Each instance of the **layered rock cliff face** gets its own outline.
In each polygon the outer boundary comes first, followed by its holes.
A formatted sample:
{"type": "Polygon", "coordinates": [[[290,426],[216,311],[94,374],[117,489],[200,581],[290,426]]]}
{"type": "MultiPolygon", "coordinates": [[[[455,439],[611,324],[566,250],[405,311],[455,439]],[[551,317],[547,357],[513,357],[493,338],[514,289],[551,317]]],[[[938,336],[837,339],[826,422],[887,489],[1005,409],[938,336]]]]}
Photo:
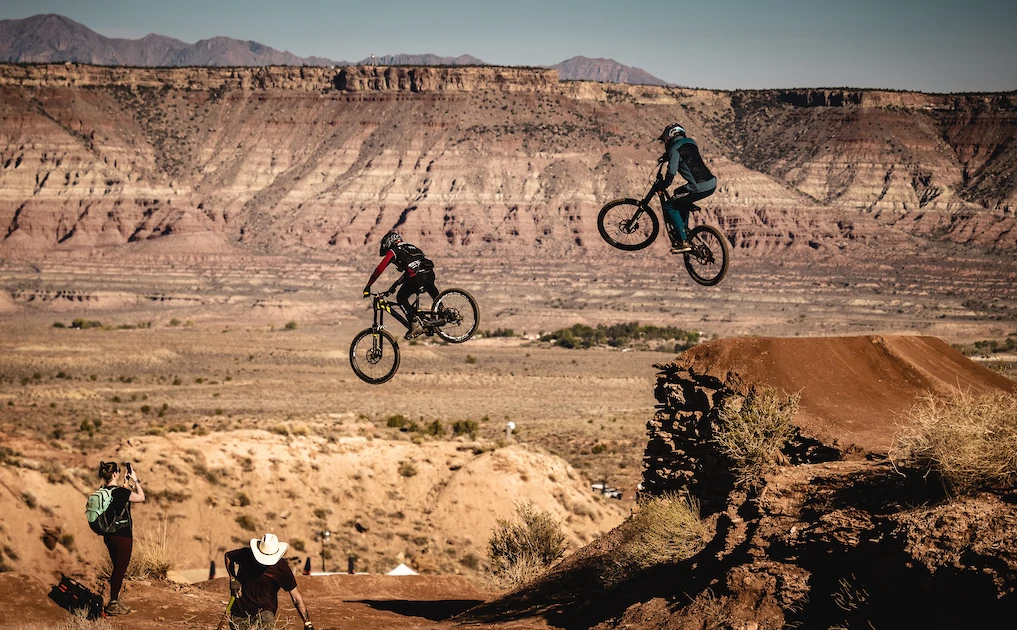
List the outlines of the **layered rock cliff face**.
{"type": "Polygon", "coordinates": [[[667,122],[682,120],[722,183],[702,219],[721,225],[739,253],[764,256],[779,251],[795,256],[831,255],[864,243],[907,249],[925,238],[946,239],[988,250],[1014,252],[1013,111],[1005,96],[955,97],[883,92],[812,92],[735,93],[558,81],[554,70],[480,67],[222,68],[125,69],[72,65],[24,66],[0,65],[0,257],[29,259],[55,252],[141,244],[164,251],[224,251],[240,247],[279,253],[351,254],[370,251],[383,232],[394,227],[439,255],[585,256],[602,252],[595,216],[604,202],[619,196],[639,196],[647,189],[660,146],[652,140],[667,122]]]}

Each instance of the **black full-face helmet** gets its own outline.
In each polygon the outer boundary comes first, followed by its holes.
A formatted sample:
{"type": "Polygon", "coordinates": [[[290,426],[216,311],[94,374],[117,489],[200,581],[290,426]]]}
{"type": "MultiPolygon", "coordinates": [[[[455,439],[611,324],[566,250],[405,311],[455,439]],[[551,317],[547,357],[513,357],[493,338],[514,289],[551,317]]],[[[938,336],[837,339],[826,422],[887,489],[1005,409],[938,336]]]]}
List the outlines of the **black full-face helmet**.
{"type": "Polygon", "coordinates": [[[666,127],[658,138],[665,143],[665,147],[669,147],[672,142],[677,139],[686,137],[686,131],[679,123],[672,123],[666,127]]]}
{"type": "Polygon", "coordinates": [[[390,231],[384,235],[380,243],[380,256],[384,256],[394,245],[402,240],[398,233],[390,231]]]}

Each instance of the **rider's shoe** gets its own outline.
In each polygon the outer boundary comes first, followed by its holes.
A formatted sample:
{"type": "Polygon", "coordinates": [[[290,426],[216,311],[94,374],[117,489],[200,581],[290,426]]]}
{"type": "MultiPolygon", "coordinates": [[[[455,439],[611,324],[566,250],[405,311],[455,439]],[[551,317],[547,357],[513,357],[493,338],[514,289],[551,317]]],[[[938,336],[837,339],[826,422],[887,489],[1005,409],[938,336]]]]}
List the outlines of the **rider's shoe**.
{"type": "Polygon", "coordinates": [[[689,252],[693,249],[687,241],[679,239],[672,240],[672,246],[669,253],[676,254],[681,254],[689,252]]]}
{"type": "Polygon", "coordinates": [[[414,318],[410,328],[405,335],[404,339],[408,340],[413,339],[421,335],[424,331],[423,327],[417,318],[414,318]]]}
{"type": "Polygon", "coordinates": [[[133,610],[128,606],[121,603],[117,600],[113,600],[104,608],[105,613],[112,616],[117,615],[129,614],[133,610]]]}

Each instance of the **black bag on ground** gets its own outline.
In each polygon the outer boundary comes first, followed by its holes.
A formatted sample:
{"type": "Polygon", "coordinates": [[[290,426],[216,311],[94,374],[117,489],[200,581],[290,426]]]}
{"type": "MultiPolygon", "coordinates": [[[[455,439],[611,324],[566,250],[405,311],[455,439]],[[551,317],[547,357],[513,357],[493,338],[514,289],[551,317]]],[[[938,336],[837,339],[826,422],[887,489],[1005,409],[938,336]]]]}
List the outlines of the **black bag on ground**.
{"type": "Polygon", "coordinates": [[[92,592],[83,585],[71,578],[62,575],[59,583],[53,586],[48,597],[58,605],[73,614],[79,614],[83,609],[87,619],[92,620],[102,617],[104,613],[102,596],[92,592]]]}

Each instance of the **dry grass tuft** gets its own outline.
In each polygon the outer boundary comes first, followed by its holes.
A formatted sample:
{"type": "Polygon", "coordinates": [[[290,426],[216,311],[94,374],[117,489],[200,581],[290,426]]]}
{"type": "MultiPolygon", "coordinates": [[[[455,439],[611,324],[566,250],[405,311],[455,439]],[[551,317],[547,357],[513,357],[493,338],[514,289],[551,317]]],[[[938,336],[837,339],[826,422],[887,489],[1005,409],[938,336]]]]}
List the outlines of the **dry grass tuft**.
{"type": "MultiPolygon", "coordinates": [[[[166,579],[168,572],[183,562],[177,542],[170,534],[169,519],[161,518],[153,525],[138,528],[135,523],[133,551],[126,575],[126,579],[166,579]]],[[[99,573],[102,580],[108,580],[112,571],[112,566],[108,555],[104,555],[100,562],[99,573]]]]}
{"type": "Polygon", "coordinates": [[[516,514],[513,520],[499,519],[488,545],[488,554],[491,566],[491,574],[500,585],[507,587],[515,587],[531,580],[560,559],[567,547],[560,523],[548,512],[539,510],[529,501],[515,503],[516,514]]]}
{"type": "Polygon", "coordinates": [[[800,394],[785,395],[770,387],[755,388],[745,397],[732,397],[725,402],[720,412],[720,423],[714,439],[720,451],[732,459],[738,484],[751,489],[757,489],[765,483],[765,477],[787,461],[782,449],[798,432],[792,420],[798,410],[800,394]]]}
{"type": "Polygon", "coordinates": [[[1017,395],[996,394],[979,397],[963,394],[951,399],[940,399],[928,394],[905,414],[906,425],[896,435],[889,457],[896,469],[939,474],[947,491],[959,494],[965,494],[984,489],[1008,490],[1017,487],[1017,395]]]}
{"type": "Polygon", "coordinates": [[[14,627],[14,630],[121,630],[121,626],[117,624],[110,618],[102,617],[93,620],[89,620],[84,610],[81,610],[71,614],[66,620],[56,625],[49,623],[27,623],[20,625],[14,627]]]}
{"type": "Polygon", "coordinates": [[[634,570],[646,569],[661,564],[678,562],[693,556],[704,548],[710,536],[700,519],[698,501],[686,494],[667,493],[662,496],[640,500],[638,512],[623,525],[623,540],[615,555],[615,562],[622,568],[621,575],[634,570]]]}

